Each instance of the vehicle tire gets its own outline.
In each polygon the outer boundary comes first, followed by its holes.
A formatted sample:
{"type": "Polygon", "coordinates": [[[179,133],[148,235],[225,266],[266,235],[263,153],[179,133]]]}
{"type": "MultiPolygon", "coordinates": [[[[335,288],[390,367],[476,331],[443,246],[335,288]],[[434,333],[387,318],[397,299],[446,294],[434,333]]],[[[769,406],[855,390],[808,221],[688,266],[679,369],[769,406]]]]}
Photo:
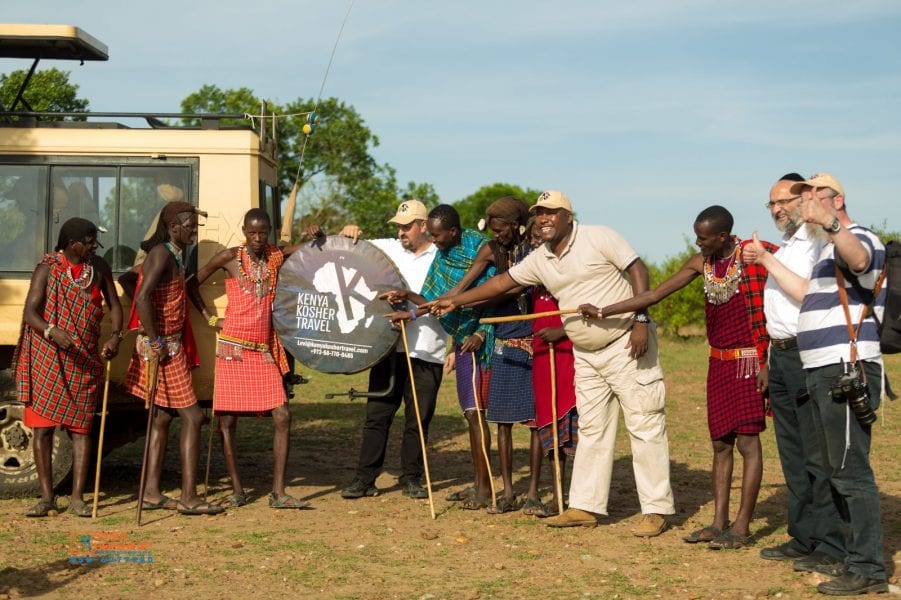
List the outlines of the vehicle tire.
{"type": "MultiPolygon", "coordinates": [[[[11,369],[0,371],[0,498],[7,498],[39,495],[39,482],[33,454],[33,431],[23,423],[24,405],[17,400],[11,369]]],[[[71,473],[73,457],[72,443],[67,433],[58,427],[54,435],[52,453],[52,475],[54,489],[71,473]]]]}

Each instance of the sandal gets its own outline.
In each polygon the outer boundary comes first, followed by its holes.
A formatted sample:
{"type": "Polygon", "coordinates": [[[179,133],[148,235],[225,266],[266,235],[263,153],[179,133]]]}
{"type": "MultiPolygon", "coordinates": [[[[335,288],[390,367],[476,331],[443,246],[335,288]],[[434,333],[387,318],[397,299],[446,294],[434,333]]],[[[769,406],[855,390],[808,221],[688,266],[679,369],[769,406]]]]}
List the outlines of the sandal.
{"type": "Polygon", "coordinates": [[[269,504],[270,508],[281,509],[301,509],[310,507],[310,502],[302,500],[286,494],[279,496],[272,492],[269,497],[269,504]]]}
{"type": "Polygon", "coordinates": [[[495,506],[487,506],[486,511],[490,514],[502,514],[508,512],[516,511],[520,509],[521,505],[516,497],[510,499],[502,495],[497,501],[495,506]]]}
{"type": "Polygon", "coordinates": [[[718,539],[725,535],[726,531],[720,529],[711,525],[698,530],[694,531],[689,535],[683,537],[683,541],[687,543],[692,543],[711,542],[716,539],[718,539]]]}
{"type": "Polygon", "coordinates": [[[29,509],[25,514],[26,517],[33,517],[37,518],[39,517],[56,516],[59,511],[54,499],[49,501],[45,500],[41,500],[29,509]],[[52,516],[51,513],[55,513],[52,516]]]}
{"type": "Polygon", "coordinates": [[[245,506],[247,503],[247,498],[246,493],[234,493],[221,500],[217,505],[223,508],[235,508],[245,506]]]}
{"type": "Polygon", "coordinates": [[[546,508],[544,504],[538,499],[527,498],[524,503],[521,510],[523,514],[531,516],[536,516],[540,512],[546,512],[546,508]]]}
{"type": "Polygon", "coordinates": [[[74,499],[70,499],[69,505],[66,512],[73,514],[79,517],[92,517],[92,508],[86,504],[83,500],[74,499]]]}
{"type": "Polygon", "coordinates": [[[163,510],[177,510],[179,502],[165,495],[162,495],[160,499],[155,502],[147,500],[144,500],[142,504],[142,511],[163,510]]]}
{"type": "Polygon", "coordinates": [[[555,516],[559,515],[558,506],[556,502],[549,502],[542,505],[543,510],[537,511],[533,513],[536,517],[542,518],[546,518],[555,516]]]}
{"type": "Polygon", "coordinates": [[[460,503],[460,507],[467,510],[479,510],[484,509],[490,506],[490,501],[486,498],[475,495],[464,499],[460,503]]]}
{"type": "Polygon", "coordinates": [[[750,533],[746,535],[740,535],[729,532],[724,532],[723,534],[710,542],[707,547],[713,550],[722,550],[720,549],[733,550],[740,549],[753,544],[752,537],[750,533]]]}
{"type": "Polygon", "coordinates": [[[467,487],[467,488],[448,494],[445,499],[449,502],[460,502],[476,496],[476,492],[475,488],[471,487],[467,487]]]}
{"type": "Polygon", "coordinates": [[[181,500],[177,500],[178,512],[183,515],[195,516],[198,515],[214,515],[219,514],[225,511],[224,507],[212,505],[208,502],[200,501],[192,506],[188,505],[181,500]]]}

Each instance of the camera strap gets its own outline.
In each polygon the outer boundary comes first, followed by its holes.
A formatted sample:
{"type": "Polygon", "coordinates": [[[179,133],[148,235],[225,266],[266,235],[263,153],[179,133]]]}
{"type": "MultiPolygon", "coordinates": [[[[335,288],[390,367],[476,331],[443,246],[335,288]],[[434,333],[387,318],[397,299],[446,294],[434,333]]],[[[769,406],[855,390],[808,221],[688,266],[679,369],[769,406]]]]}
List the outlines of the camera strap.
{"type": "MultiPolygon", "coordinates": [[[[838,286],[838,293],[843,307],[851,346],[849,361],[851,363],[857,362],[857,348],[856,344],[860,328],[867,315],[871,304],[863,304],[859,320],[855,328],[852,323],[847,292],[845,285],[845,280],[842,272],[836,263],[835,268],[835,273],[838,286]]],[[[878,295],[885,279],[885,270],[883,270],[876,282],[873,292],[873,303],[878,295]]]]}

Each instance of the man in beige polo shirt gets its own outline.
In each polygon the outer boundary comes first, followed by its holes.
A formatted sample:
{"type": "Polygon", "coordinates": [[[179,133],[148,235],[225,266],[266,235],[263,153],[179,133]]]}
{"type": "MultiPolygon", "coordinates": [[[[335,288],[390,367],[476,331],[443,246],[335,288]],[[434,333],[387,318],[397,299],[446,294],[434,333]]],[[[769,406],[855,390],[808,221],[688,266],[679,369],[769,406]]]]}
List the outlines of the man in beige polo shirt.
{"type": "MultiPolygon", "coordinates": [[[[664,411],[665,389],[657,349],[656,334],[645,312],[587,321],[576,315],[563,316],[564,329],[573,343],[576,366],[575,384],[579,422],[579,440],[572,473],[568,509],[558,516],[545,521],[552,527],[597,526],[596,514],[606,515],[612,472],[618,413],[621,407],[630,435],[635,479],[643,515],[633,534],[653,538],[668,527],[664,516],[675,512],[670,480],[669,453],[664,411]]],[[[593,304],[622,301],[649,288],[648,270],[631,246],[618,233],[608,227],[578,225],[573,219],[572,204],[564,194],[553,189],[543,192],[531,208],[544,243],[517,265],[479,286],[448,299],[432,302],[432,310],[440,314],[499,295],[518,286],[542,285],[567,309],[589,302],[593,304]]]]}

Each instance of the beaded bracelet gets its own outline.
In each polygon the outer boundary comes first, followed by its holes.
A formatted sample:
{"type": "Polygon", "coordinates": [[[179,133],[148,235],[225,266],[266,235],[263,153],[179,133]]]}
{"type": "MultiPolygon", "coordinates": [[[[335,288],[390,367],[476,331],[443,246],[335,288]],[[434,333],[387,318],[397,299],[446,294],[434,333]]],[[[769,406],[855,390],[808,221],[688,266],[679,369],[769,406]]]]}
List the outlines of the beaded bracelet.
{"type": "Polygon", "coordinates": [[[214,315],[208,319],[208,323],[210,327],[215,327],[218,323],[218,317],[214,315]]]}
{"type": "Polygon", "coordinates": [[[50,340],[50,336],[52,331],[55,327],[52,323],[49,323],[45,330],[44,329],[43,335],[45,339],[50,340]]]}
{"type": "Polygon", "coordinates": [[[417,313],[415,309],[411,310],[410,309],[411,321],[415,321],[418,317],[417,313]]]}

